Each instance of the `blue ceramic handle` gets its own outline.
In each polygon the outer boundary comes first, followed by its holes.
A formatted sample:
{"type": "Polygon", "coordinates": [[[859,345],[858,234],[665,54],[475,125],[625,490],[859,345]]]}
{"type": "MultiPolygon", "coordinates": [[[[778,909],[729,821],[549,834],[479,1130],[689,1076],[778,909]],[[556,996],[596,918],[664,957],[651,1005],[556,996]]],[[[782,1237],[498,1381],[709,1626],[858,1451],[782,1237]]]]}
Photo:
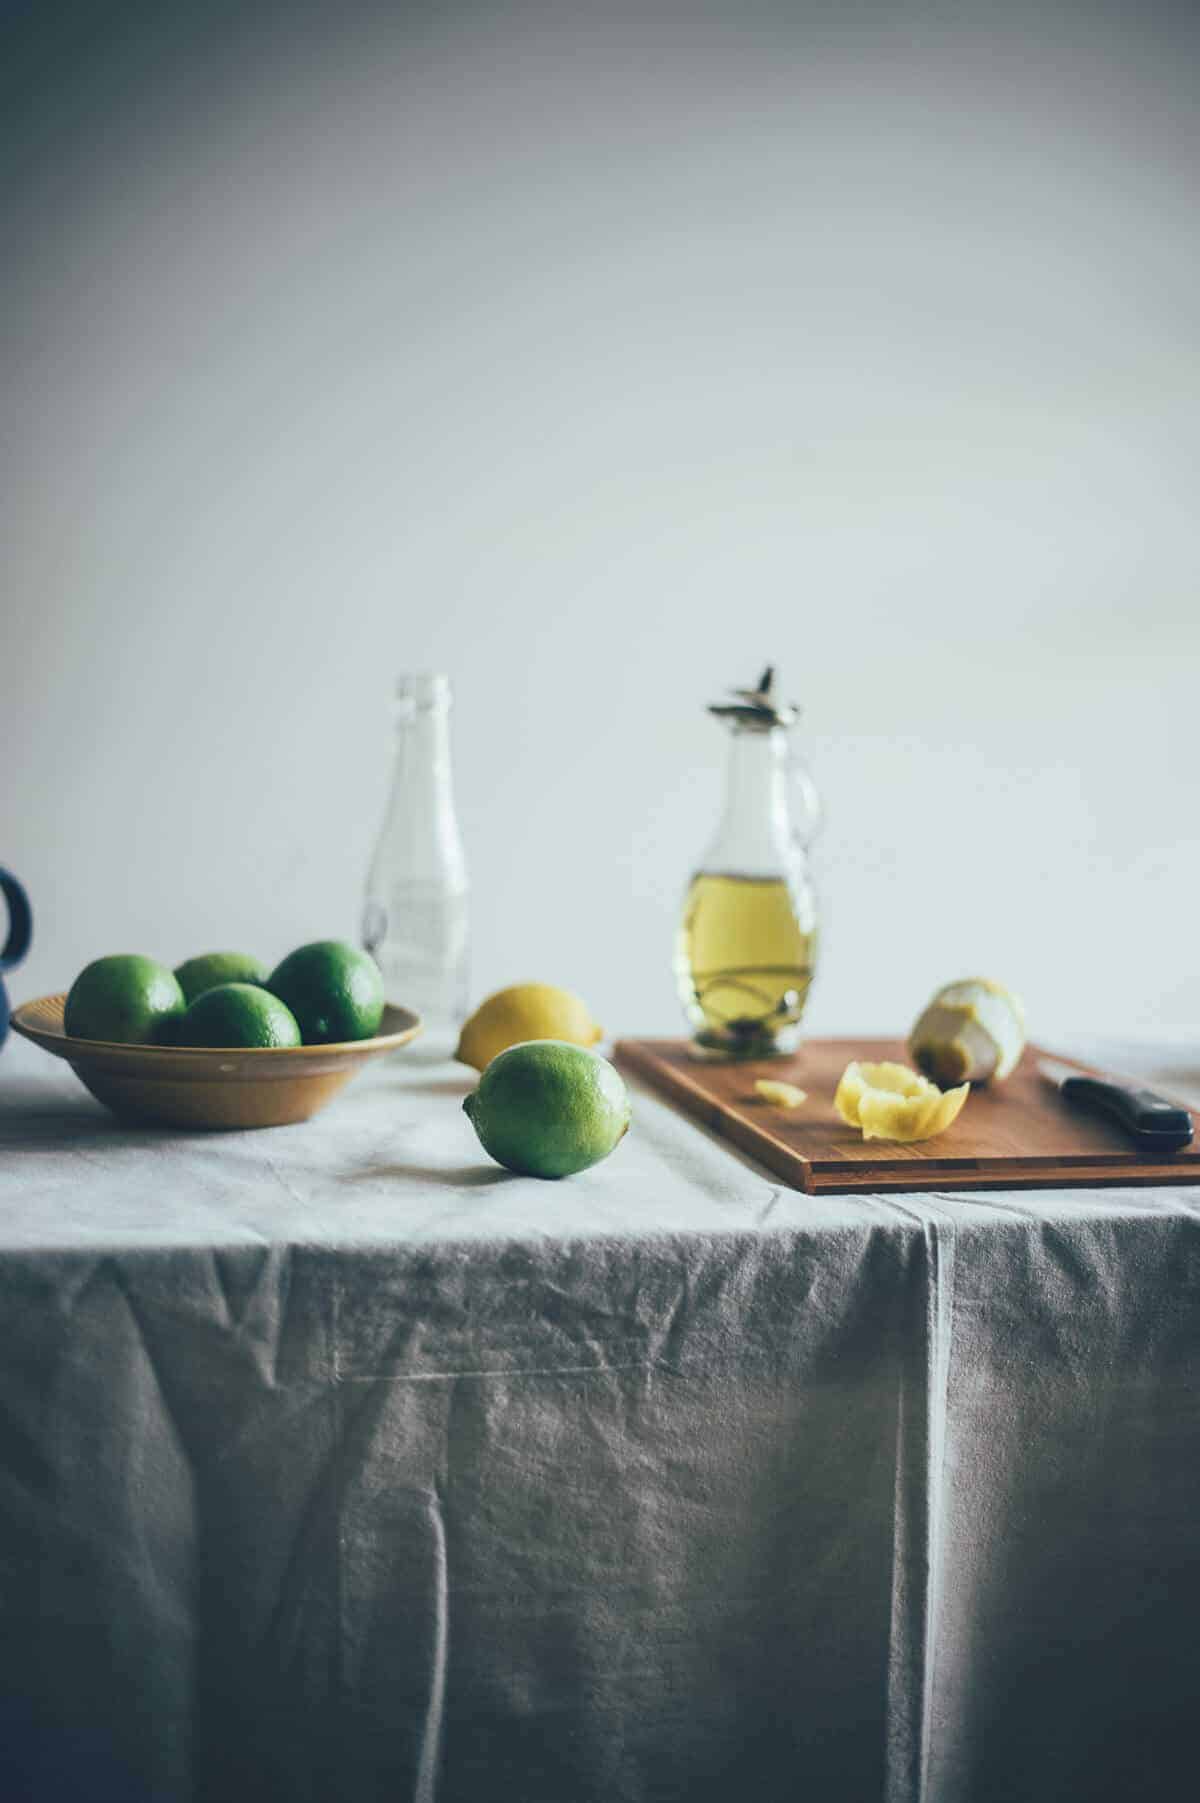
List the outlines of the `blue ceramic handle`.
{"type": "MultiPolygon", "coordinates": [[[[15,967],[28,952],[32,937],[32,911],[26,892],[14,876],[0,867],[0,888],[7,902],[9,923],[7,937],[0,953],[0,971],[15,967]]],[[[3,984],[0,980],[0,1046],[4,1043],[8,1033],[9,1007],[3,984]]]]}
{"type": "Polygon", "coordinates": [[[30,946],[32,935],[32,911],[26,892],[14,876],[0,867],[0,887],[8,903],[9,929],[7,938],[0,955],[0,971],[14,967],[24,958],[30,946]]]}

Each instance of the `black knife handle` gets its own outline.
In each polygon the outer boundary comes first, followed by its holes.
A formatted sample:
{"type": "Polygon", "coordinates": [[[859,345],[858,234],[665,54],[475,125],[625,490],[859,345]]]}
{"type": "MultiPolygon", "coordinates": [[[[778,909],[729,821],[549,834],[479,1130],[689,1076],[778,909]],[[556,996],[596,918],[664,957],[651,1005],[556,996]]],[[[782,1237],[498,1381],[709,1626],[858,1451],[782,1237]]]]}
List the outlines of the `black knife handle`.
{"type": "Polygon", "coordinates": [[[1064,1098],[1105,1113],[1147,1147],[1165,1151],[1178,1149],[1191,1142],[1193,1135],[1192,1119],[1188,1111],[1145,1089],[1134,1089],[1085,1075],[1066,1078],[1061,1086],[1064,1098]]]}

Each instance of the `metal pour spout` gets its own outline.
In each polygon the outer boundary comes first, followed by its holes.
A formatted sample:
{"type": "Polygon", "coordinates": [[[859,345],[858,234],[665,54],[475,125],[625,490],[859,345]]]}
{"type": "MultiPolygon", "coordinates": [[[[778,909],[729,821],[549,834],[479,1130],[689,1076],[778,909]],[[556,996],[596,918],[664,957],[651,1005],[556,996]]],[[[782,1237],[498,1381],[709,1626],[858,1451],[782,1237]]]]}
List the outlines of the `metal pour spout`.
{"type": "Polygon", "coordinates": [[[774,666],[767,666],[754,689],[732,688],[729,692],[738,699],[733,702],[709,704],[708,711],[717,717],[731,719],[745,726],[766,731],[774,727],[791,727],[798,718],[800,710],[795,704],[781,702],[776,699],[774,666]]]}

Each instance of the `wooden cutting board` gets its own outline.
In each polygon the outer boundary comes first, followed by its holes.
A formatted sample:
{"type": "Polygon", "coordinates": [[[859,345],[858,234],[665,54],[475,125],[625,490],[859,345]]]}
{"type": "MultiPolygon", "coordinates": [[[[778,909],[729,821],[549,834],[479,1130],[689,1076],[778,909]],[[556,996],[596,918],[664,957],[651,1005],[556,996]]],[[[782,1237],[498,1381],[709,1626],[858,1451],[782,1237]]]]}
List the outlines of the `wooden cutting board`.
{"type": "MultiPolygon", "coordinates": [[[[707,1063],[690,1057],[686,1041],[629,1039],[617,1042],[613,1058],[684,1111],[745,1151],[795,1188],[813,1193],[866,1191],[1003,1188],[1044,1188],[1200,1183],[1200,1141],[1170,1158],[1151,1161],[1102,1118],[1066,1104],[1037,1073],[1038,1048],[1029,1046],[1019,1068],[1006,1083],[975,1088],[954,1126],[936,1139],[910,1145],[865,1140],[837,1116],[832,1101],[839,1078],[850,1059],[911,1061],[902,1040],[810,1040],[794,1058],[755,1063],[707,1063]],[[754,1079],[767,1076],[796,1084],[808,1092],[808,1100],[795,1111],[782,1111],[755,1096],[754,1079]]],[[[1091,1068],[1059,1058],[1083,1072],[1091,1068]]]]}

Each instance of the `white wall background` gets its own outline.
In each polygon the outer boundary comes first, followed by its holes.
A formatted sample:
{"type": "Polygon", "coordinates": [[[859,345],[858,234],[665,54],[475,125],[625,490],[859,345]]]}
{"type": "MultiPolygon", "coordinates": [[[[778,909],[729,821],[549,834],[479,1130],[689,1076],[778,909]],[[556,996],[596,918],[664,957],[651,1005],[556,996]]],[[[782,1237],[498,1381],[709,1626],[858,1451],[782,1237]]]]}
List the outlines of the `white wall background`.
{"type": "Polygon", "coordinates": [[[0,503],[0,855],[33,889],[39,938],[14,995],[65,985],[91,956],[139,948],[171,961],[220,944],[278,954],[304,937],[352,932],[388,777],[390,687],[401,668],[445,668],[456,682],[457,795],[473,874],[475,993],[530,974],[579,988],[613,1030],[676,1030],[669,947],[681,889],[716,817],[723,736],[702,705],[773,658],[805,712],[805,743],[826,796],[824,961],[809,1018],[823,1032],[902,1029],[938,981],[981,970],[1017,985],[1044,1033],[1200,1023],[1196,473],[1200,463],[1200,258],[1195,227],[1195,68],[1175,13],[1104,26],[1005,15],[984,31],[836,23],[849,12],[508,8],[377,19],[327,9],[330,31],[251,30],[178,44],[151,25],[33,79],[5,236],[5,471],[0,503]]]}

